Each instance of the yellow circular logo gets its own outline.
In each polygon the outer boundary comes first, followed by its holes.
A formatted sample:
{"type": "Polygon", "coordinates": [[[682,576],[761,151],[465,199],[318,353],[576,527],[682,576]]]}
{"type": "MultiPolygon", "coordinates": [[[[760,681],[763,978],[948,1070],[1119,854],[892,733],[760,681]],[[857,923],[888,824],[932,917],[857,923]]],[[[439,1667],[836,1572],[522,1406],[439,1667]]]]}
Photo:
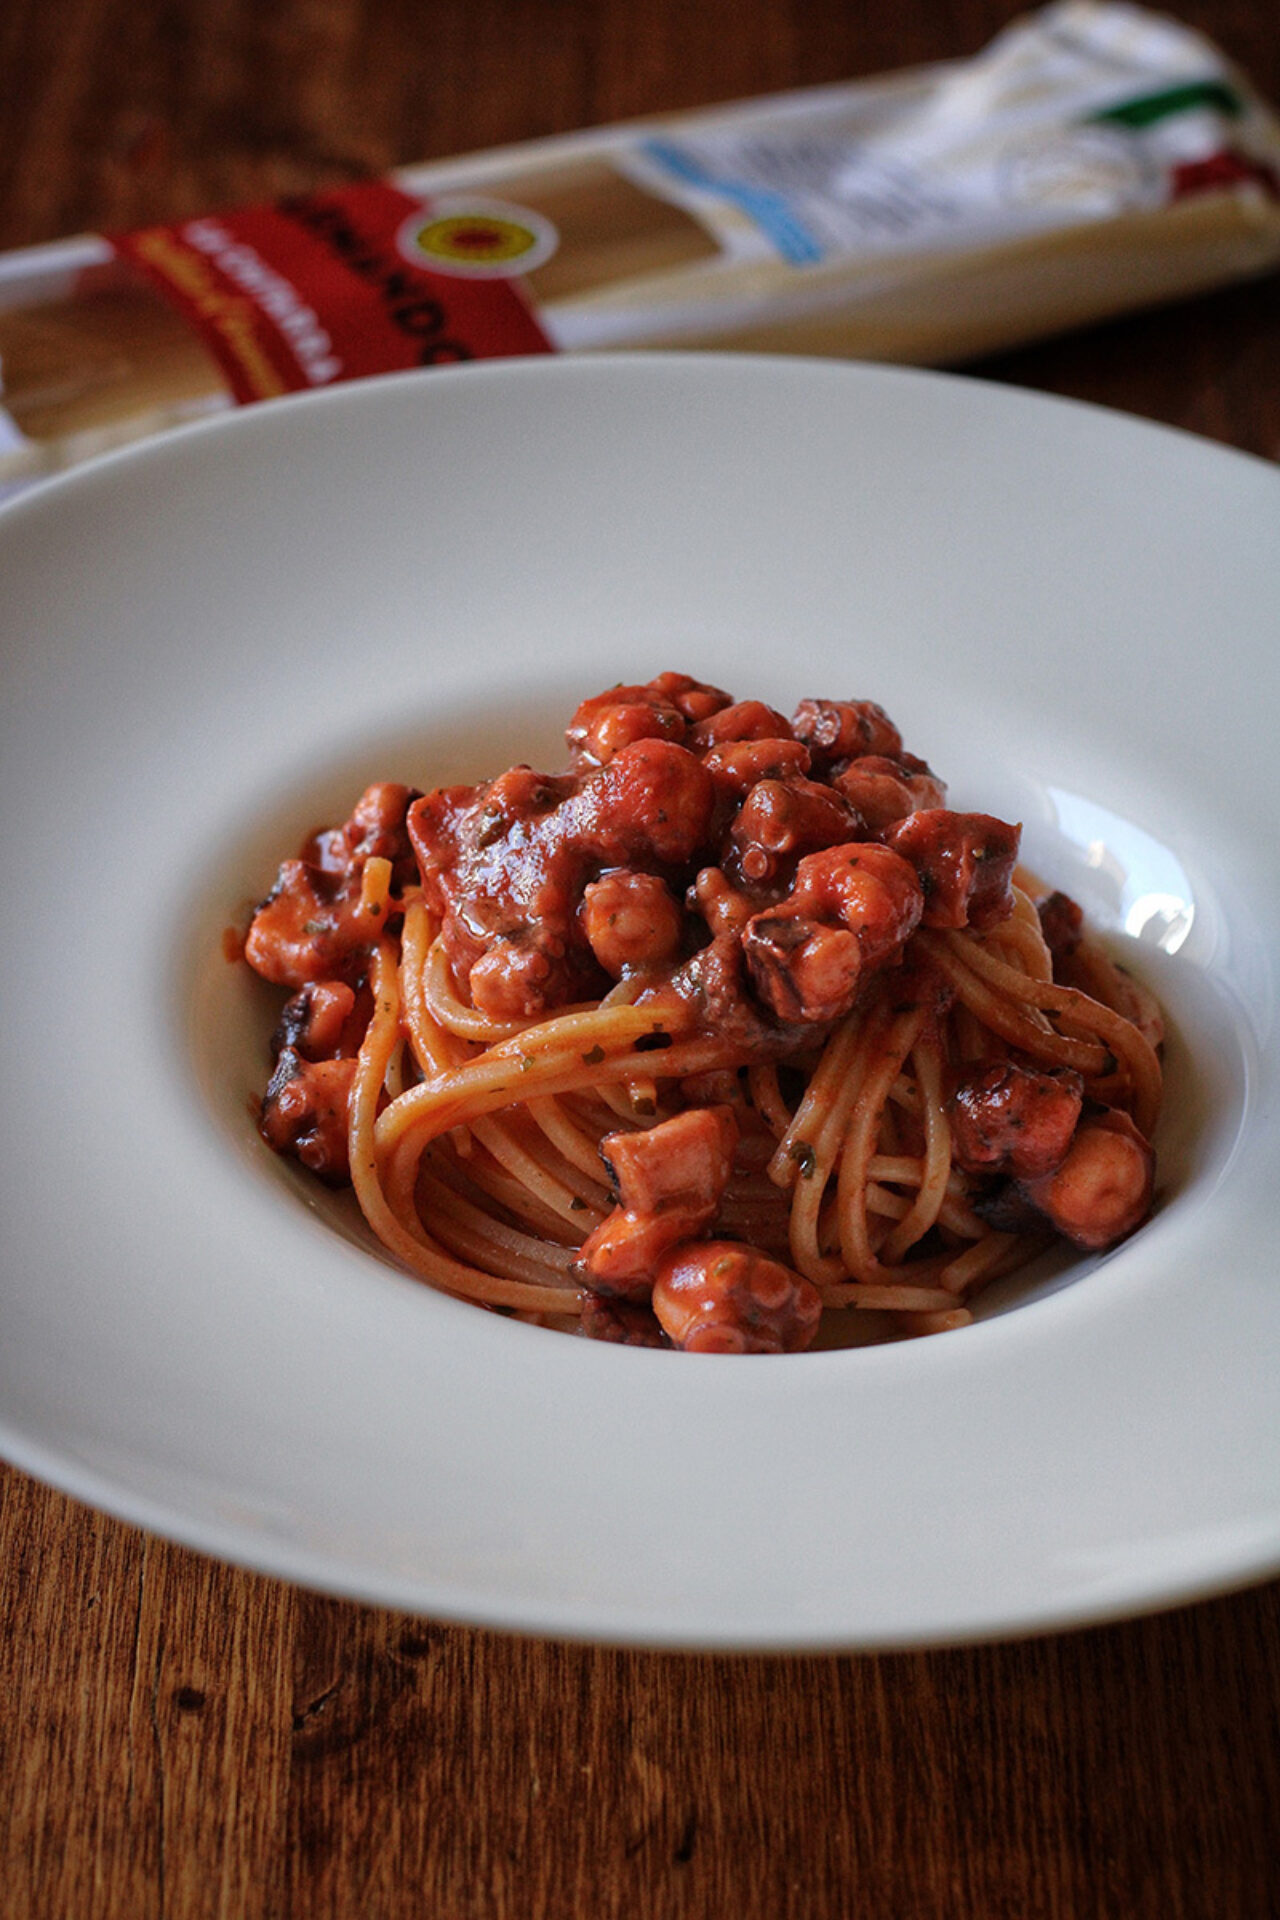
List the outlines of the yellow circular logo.
{"type": "Polygon", "coordinates": [[[532,211],[494,202],[473,201],[465,204],[439,202],[406,220],[398,238],[405,256],[436,271],[463,277],[513,277],[530,271],[554,253],[559,237],[551,223],[532,211]]]}

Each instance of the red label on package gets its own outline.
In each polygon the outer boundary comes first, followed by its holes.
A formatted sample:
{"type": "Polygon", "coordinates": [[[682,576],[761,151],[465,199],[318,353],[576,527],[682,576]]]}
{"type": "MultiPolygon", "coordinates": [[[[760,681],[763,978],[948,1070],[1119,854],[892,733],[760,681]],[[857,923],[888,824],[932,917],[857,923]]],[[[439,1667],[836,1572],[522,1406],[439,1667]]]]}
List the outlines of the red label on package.
{"type": "Polygon", "coordinates": [[[556,233],[540,216],[489,201],[432,205],[382,180],[110,238],[117,252],[144,272],[202,337],[241,404],[395,370],[552,351],[518,279],[555,248],[556,233]]]}

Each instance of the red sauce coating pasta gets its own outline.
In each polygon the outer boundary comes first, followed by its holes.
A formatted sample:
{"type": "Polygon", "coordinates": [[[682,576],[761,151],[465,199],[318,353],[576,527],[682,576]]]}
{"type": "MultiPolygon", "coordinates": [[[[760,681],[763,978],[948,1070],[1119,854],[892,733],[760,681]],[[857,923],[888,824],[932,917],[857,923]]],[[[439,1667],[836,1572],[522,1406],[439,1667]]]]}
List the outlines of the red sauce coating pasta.
{"type": "Polygon", "coordinates": [[[369,1222],[395,1256],[431,1283],[485,1305],[618,1344],[729,1352],[793,1351],[809,1343],[823,1318],[874,1310],[902,1333],[963,1325],[977,1291],[1059,1235],[1089,1251],[1113,1244],[1145,1219],[1155,1187],[1150,1139],[1160,1100],[1159,1008],[1089,935],[1073,902],[1038,890],[1018,868],[1018,826],[945,807],[946,788],[875,701],[802,699],[792,715],[675,672],[583,700],[567,726],[568,767],[550,774],[519,765],[478,784],[424,792],[386,781],[368,788],[344,823],[318,832],[282,868],[243,942],[247,964],[290,992],[261,1115],[265,1139],[332,1183],[350,1178],[369,1222]]]}

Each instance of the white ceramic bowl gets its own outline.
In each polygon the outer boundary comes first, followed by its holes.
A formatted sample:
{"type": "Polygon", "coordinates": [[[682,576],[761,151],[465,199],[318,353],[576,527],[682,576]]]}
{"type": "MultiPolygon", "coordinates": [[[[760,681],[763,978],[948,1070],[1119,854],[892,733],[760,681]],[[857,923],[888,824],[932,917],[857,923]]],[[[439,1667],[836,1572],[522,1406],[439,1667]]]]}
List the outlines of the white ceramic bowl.
{"type": "Polygon", "coordinates": [[[0,514],[6,678],[2,751],[6,1133],[0,1352],[0,1445],[9,1459],[87,1500],[206,1550],[316,1586],[425,1612],[541,1632],[701,1646],[803,1648],[920,1644],[1097,1620],[1262,1577],[1280,1564],[1277,955],[1275,722],[1280,644],[1280,476],[1263,464],[1121,417],[956,378],[834,365],[678,356],[510,363],[395,378],[248,411],[110,459],[39,490],[0,514]],[[1123,1248],[1005,1293],[974,1329],[901,1345],[750,1361],[608,1348],[492,1317],[412,1283],[258,1141],[245,1102],[261,1075],[262,994],[219,946],[287,850],[377,775],[430,784],[557,756],[557,730],[583,694],[672,666],[787,709],[803,694],[878,698],[965,804],[1024,820],[1027,855],[1129,949],[1173,1015],[1159,1213],[1123,1248]]]}

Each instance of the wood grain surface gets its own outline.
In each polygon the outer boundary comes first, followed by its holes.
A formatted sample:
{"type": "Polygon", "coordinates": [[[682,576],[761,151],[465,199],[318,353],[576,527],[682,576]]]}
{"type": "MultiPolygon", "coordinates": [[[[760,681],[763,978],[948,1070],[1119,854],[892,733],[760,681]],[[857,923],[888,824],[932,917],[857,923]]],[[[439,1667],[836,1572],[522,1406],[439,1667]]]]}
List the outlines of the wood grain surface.
{"type": "MultiPolygon", "coordinates": [[[[1280,1903],[1280,1589],[1274,1585],[1141,1621],[1011,1645],[859,1658],[715,1658],[526,1641],[317,1597],[150,1538],[0,1467],[0,1915],[5,1920],[249,1916],[694,1917],[873,1916],[875,1920],[1264,1920],[1280,1903]]],[[[1020,9],[1006,0],[791,0],[438,0],[6,0],[0,11],[0,246],[96,227],[120,228],[349,178],[400,163],[625,117],[972,53],[1020,9]]],[[[1273,278],[1001,356],[975,373],[1135,411],[1273,458],[1280,456],[1280,279],[1273,278]]],[[[1273,99],[1280,99],[1280,20],[1273,0],[1178,0],[1180,17],[1212,35],[1273,99]]]]}

